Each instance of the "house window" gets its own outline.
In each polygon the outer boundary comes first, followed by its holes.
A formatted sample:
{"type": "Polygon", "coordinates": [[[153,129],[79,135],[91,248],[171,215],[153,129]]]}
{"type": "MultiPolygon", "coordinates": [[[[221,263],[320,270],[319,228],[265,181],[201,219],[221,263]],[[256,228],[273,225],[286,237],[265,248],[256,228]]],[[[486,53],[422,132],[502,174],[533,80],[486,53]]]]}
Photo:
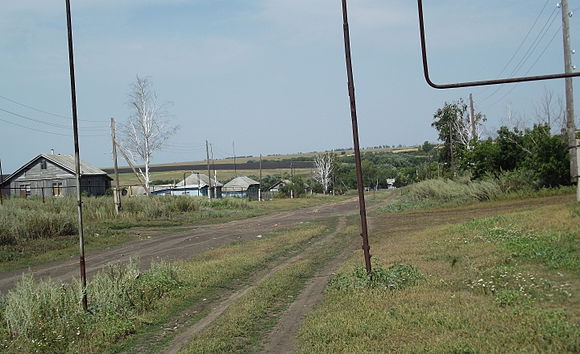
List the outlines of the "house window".
{"type": "Polygon", "coordinates": [[[40,164],[42,170],[43,169],[47,169],[47,162],[46,160],[42,160],[40,164]]]}
{"type": "Polygon", "coordinates": [[[52,192],[53,196],[62,196],[63,190],[63,186],[62,182],[53,182],[52,185],[52,192]]]}
{"type": "Polygon", "coordinates": [[[20,188],[20,192],[19,195],[24,198],[29,197],[31,194],[31,188],[30,184],[21,184],[19,188],[20,188]]]}

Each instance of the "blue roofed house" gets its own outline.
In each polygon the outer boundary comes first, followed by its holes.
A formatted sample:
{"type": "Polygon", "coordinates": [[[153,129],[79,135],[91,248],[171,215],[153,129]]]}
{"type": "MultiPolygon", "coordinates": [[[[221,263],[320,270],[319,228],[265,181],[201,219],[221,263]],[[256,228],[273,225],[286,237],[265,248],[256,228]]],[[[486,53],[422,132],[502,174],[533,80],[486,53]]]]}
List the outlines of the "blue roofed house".
{"type": "Polygon", "coordinates": [[[211,181],[211,198],[222,198],[222,190],[223,184],[215,179],[209,179],[207,175],[200,173],[193,173],[177,184],[173,185],[152,186],[153,189],[151,193],[157,195],[176,195],[199,196],[203,196],[207,197],[209,188],[211,181]]]}

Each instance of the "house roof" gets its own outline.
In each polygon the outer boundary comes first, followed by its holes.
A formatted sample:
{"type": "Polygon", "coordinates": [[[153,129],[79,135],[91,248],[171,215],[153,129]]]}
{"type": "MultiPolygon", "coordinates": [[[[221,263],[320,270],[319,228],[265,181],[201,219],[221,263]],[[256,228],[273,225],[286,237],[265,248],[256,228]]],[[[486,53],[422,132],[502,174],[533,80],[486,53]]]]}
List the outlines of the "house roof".
{"type": "MultiPolygon", "coordinates": [[[[15,176],[19,174],[28,167],[40,159],[43,158],[51,162],[69,172],[74,175],[76,170],[75,165],[75,157],[72,155],[48,154],[40,154],[21,167],[16,171],[6,178],[4,179],[4,183],[10,180],[15,176]]],[[[80,164],[81,170],[81,176],[98,175],[103,175],[108,177],[107,173],[83,161],[82,160],[80,164]]]]}
{"type": "Polygon", "coordinates": [[[239,176],[227,183],[223,186],[223,191],[226,192],[244,191],[248,189],[250,186],[255,185],[259,185],[260,183],[246,176],[239,176]]]}
{"type": "Polygon", "coordinates": [[[281,186],[292,183],[291,181],[287,179],[282,179],[284,180],[280,180],[269,187],[268,190],[269,190],[273,189],[279,186],[281,186]]]}
{"type": "MultiPolygon", "coordinates": [[[[185,178],[185,187],[199,187],[203,188],[209,185],[210,180],[207,175],[200,173],[193,173],[189,176],[185,178]]],[[[211,186],[214,187],[214,186],[221,187],[224,185],[212,178],[211,182],[211,186]]],[[[184,181],[182,180],[175,186],[180,187],[184,187],[184,181]]]]}

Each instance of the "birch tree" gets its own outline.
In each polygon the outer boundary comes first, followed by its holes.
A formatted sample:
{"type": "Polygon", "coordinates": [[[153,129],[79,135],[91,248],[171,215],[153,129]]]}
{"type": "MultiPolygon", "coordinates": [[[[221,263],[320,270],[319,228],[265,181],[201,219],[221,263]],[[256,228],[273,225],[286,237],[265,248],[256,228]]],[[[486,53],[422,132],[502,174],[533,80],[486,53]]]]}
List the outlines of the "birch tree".
{"type": "Polygon", "coordinates": [[[332,177],[334,172],[335,162],[335,154],[331,152],[326,152],[321,154],[316,155],[314,160],[315,168],[313,172],[314,176],[313,175],[314,180],[318,182],[323,188],[324,195],[328,193],[331,185],[332,185],[332,177]]]}
{"type": "Polygon", "coordinates": [[[121,149],[125,152],[124,156],[130,160],[129,163],[135,165],[138,160],[142,161],[144,168],[138,169],[148,194],[151,180],[150,173],[150,164],[153,153],[161,149],[167,141],[175,132],[177,128],[171,125],[165,120],[167,117],[166,105],[160,104],[151,82],[148,78],[144,78],[137,76],[135,82],[131,85],[128,104],[132,112],[126,123],[121,125],[122,139],[120,145],[121,149]]]}

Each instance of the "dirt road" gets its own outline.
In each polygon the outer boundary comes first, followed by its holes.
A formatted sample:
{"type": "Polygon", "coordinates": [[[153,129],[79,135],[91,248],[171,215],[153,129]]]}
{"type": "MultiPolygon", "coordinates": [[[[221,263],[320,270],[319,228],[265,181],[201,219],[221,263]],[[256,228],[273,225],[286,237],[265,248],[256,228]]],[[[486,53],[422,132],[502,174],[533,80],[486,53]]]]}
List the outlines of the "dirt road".
{"type": "MultiPolygon", "coordinates": [[[[235,241],[254,239],[259,235],[312,220],[330,217],[358,214],[358,205],[357,198],[320,206],[273,214],[215,225],[202,226],[188,231],[141,240],[131,242],[109,249],[92,252],[87,254],[87,272],[89,276],[109,264],[128,262],[130,258],[139,258],[142,267],[148,267],[151,262],[159,260],[171,261],[190,258],[210,249],[222,246],[235,241]]],[[[32,268],[0,273],[0,292],[5,292],[14,286],[23,273],[30,272],[38,279],[49,278],[58,281],[66,281],[78,276],[78,258],[74,257],[68,260],[60,261],[37,266],[32,268]]]]}

